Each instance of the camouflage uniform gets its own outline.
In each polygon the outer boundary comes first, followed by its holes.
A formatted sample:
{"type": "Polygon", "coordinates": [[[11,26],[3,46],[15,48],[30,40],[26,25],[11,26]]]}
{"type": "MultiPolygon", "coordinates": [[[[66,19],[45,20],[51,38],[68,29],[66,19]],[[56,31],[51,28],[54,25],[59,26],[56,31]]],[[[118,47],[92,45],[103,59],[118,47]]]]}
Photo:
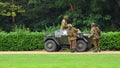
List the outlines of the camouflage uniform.
{"type": "Polygon", "coordinates": [[[69,29],[67,29],[68,37],[69,42],[70,44],[70,48],[75,51],[76,45],[77,32],[77,29],[76,29],[72,27],[69,29]]]}
{"type": "Polygon", "coordinates": [[[99,28],[93,23],[91,26],[92,26],[91,31],[91,35],[88,37],[93,39],[93,43],[95,48],[95,51],[100,51],[99,40],[100,40],[101,32],[99,28]]]}

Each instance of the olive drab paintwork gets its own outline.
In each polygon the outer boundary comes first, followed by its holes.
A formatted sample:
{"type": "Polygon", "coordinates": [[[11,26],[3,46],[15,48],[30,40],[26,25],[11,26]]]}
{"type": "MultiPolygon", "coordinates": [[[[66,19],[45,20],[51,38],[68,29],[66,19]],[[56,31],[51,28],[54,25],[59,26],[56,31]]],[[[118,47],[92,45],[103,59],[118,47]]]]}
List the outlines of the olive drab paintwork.
{"type": "MultiPolygon", "coordinates": [[[[63,30],[59,29],[60,30],[57,30],[53,33],[55,34],[47,35],[45,36],[44,39],[45,44],[44,47],[46,51],[50,52],[57,51],[61,50],[61,48],[67,48],[65,47],[69,48],[77,48],[75,50],[79,52],[82,52],[90,49],[91,48],[91,44],[87,44],[92,42],[89,40],[93,40],[88,38],[89,34],[82,34],[82,32],[81,34],[77,34],[77,38],[77,40],[73,40],[76,39],[76,38],[72,38],[71,40],[73,41],[68,40],[68,36],[67,29],[63,30]],[[81,47],[78,46],[79,44],[80,46],[81,47]],[[78,36],[79,35],[79,38],[78,36]],[[72,45],[74,46],[71,46],[72,45]]],[[[78,33],[81,33],[79,32],[78,31],[77,29],[77,32],[78,33]]],[[[73,34],[69,34],[69,36],[71,35],[73,34]]],[[[71,38],[70,36],[69,39],[71,38]]],[[[72,53],[72,49],[71,50],[72,53]]]]}

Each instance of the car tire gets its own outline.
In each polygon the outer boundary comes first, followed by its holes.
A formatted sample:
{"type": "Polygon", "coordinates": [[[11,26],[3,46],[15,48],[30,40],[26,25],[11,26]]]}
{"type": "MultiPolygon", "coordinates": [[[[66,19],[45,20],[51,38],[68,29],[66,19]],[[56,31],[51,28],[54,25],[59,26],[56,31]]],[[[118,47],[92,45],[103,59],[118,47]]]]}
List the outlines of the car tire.
{"type": "Polygon", "coordinates": [[[82,52],[86,51],[87,47],[87,46],[86,42],[82,40],[78,40],[76,43],[76,51],[81,52],[82,52]]]}
{"type": "Polygon", "coordinates": [[[47,40],[45,43],[44,47],[46,51],[51,52],[52,52],[56,51],[57,47],[56,43],[52,40],[47,40]]]}

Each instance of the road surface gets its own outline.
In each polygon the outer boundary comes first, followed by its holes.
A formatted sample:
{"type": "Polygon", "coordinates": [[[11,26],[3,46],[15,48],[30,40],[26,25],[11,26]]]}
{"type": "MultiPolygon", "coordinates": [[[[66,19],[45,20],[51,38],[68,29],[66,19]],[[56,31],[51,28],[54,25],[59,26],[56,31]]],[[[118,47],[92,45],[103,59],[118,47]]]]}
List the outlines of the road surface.
{"type": "Polygon", "coordinates": [[[63,51],[57,52],[53,52],[39,51],[0,51],[0,54],[120,54],[120,51],[101,51],[100,53],[98,52],[95,53],[91,51],[85,52],[78,52],[72,53],[68,51],[63,51]]]}

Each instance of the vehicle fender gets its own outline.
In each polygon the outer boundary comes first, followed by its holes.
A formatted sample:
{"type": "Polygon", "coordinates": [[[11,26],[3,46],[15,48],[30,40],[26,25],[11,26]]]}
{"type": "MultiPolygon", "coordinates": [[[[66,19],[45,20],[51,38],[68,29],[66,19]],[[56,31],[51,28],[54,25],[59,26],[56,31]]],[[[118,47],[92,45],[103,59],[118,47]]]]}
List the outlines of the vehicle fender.
{"type": "Polygon", "coordinates": [[[78,40],[82,40],[86,42],[87,44],[88,40],[84,37],[76,39],[78,40]]]}
{"type": "Polygon", "coordinates": [[[43,39],[45,40],[43,41],[52,40],[58,45],[60,45],[60,43],[55,39],[57,38],[52,37],[48,37],[43,39]]]}

